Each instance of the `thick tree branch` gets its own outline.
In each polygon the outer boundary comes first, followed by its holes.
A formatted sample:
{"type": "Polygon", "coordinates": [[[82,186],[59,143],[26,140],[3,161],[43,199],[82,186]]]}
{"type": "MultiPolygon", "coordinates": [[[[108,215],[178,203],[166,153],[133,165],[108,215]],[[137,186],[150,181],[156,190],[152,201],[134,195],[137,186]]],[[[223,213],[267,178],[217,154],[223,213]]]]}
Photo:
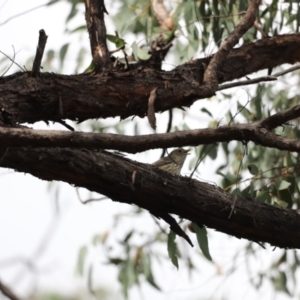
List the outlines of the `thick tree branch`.
{"type": "MultiPolygon", "coordinates": [[[[102,118],[119,116],[123,118],[134,115],[144,117],[147,113],[149,96],[152,89],[158,86],[155,104],[155,112],[168,110],[175,107],[189,106],[195,101],[206,97],[193,82],[201,82],[203,77],[204,65],[208,65],[211,57],[187,63],[169,72],[150,69],[142,69],[125,72],[112,72],[96,76],[80,75],[68,76],[45,73],[40,74],[39,78],[34,78],[28,73],[19,73],[6,77],[0,78],[0,108],[5,110],[9,114],[13,116],[15,121],[19,123],[27,122],[32,123],[43,120],[50,121],[59,121],[63,119],[82,121],[92,118],[102,118]]],[[[257,71],[274,67],[286,63],[292,64],[300,60],[300,51],[294,51],[300,47],[300,34],[292,34],[267,38],[231,51],[222,65],[218,70],[218,82],[220,83],[237,79],[257,71]]]]}
{"type": "Polygon", "coordinates": [[[281,150],[300,152],[300,141],[291,139],[272,133],[271,130],[293,119],[300,117],[300,104],[290,109],[280,112],[261,121],[248,124],[236,124],[223,126],[216,128],[212,128],[189,130],[178,132],[133,136],[127,136],[115,134],[103,133],[90,133],[41,130],[36,130],[20,128],[0,127],[0,142],[2,147],[18,147],[22,146],[33,147],[63,147],[105,149],[111,149],[133,153],[141,152],[146,150],[158,148],[166,148],[191,145],[193,146],[223,142],[237,141],[250,142],[266,147],[275,148],[281,150]]]}
{"type": "Polygon", "coordinates": [[[87,28],[89,33],[91,49],[95,71],[96,72],[101,72],[112,65],[111,61],[110,56],[106,42],[106,29],[104,19],[104,13],[108,13],[105,7],[104,0],[85,0],[86,14],[86,18],[87,28]]]}
{"type": "Polygon", "coordinates": [[[0,155],[2,159],[1,166],[14,169],[20,172],[25,172],[45,180],[59,180],[103,194],[115,201],[137,205],[148,210],[157,216],[168,214],[175,214],[199,224],[204,224],[219,231],[238,237],[260,242],[267,242],[275,246],[289,248],[300,248],[300,215],[294,210],[280,208],[261,203],[250,199],[228,194],[216,186],[190,179],[172,175],[152,166],[139,163],[105,152],[53,148],[49,149],[40,148],[36,149],[15,147],[1,150],[0,155]],[[235,209],[230,219],[228,218],[233,201],[235,201],[235,209]],[[136,175],[132,183],[132,175],[134,171],[136,175]]]}

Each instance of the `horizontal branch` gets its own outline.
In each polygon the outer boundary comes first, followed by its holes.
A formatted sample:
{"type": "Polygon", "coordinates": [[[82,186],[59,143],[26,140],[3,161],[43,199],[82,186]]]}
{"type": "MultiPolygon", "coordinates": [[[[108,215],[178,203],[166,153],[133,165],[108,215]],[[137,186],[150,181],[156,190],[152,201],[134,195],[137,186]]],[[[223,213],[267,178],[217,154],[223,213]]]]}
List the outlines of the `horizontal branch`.
{"type": "Polygon", "coordinates": [[[36,130],[20,128],[12,128],[0,127],[0,142],[2,147],[19,147],[23,146],[30,147],[48,147],[100,149],[109,149],[122,151],[130,153],[135,153],[157,148],[165,148],[185,146],[195,146],[223,142],[237,141],[250,142],[266,147],[275,148],[281,150],[300,152],[300,141],[291,139],[272,133],[270,130],[300,116],[300,104],[290,109],[280,112],[261,121],[250,124],[236,124],[212,128],[189,130],[178,132],[133,136],[128,136],[106,133],[94,133],[72,132],[49,130],[36,130]]]}
{"type": "MultiPolygon", "coordinates": [[[[14,121],[18,123],[44,121],[59,121],[64,118],[80,122],[92,118],[103,118],[119,116],[123,118],[136,115],[142,117],[147,115],[149,95],[152,90],[157,87],[157,94],[154,107],[156,112],[165,111],[175,107],[189,107],[197,100],[212,96],[199,91],[199,85],[203,80],[204,72],[212,57],[192,61],[178,67],[171,71],[160,71],[144,67],[128,71],[108,71],[97,75],[85,74],[69,76],[46,73],[41,73],[39,78],[33,78],[29,72],[19,73],[9,76],[0,78],[0,107],[13,117],[14,121]]],[[[294,51],[300,47],[300,34],[292,34],[267,38],[232,50],[227,56],[225,61],[217,70],[219,84],[241,78],[254,72],[265,69],[274,68],[285,63],[292,64],[300,60],[300,51],[294,51]]]]}
{"type": "Polygon", "coordinates": [[[258,242],[267,242],[275,246],[289,248],[300,248],[300,215],[294,210],[280,208],[261,203],[261,202],[229,194],[216,186],[201,182],[193,179],[172,175],[152,166],[136,162],[102,151],[95,151],[52,148],[52,149],[39,148],[39,149],[13,147],[0,150],[1,166],[14,169],[20,172],[25,172],[45,180],[59,180],[103,194],[115,201],[131,204],[135,204],[140,207],[148,210],[157,216],[161,216],[167,221],[166,214],[175,214],[181,217],[217,230],[240,238],[244,238],[258,242]],[[234,202],[234,213],[229,217],[234,202]]]}

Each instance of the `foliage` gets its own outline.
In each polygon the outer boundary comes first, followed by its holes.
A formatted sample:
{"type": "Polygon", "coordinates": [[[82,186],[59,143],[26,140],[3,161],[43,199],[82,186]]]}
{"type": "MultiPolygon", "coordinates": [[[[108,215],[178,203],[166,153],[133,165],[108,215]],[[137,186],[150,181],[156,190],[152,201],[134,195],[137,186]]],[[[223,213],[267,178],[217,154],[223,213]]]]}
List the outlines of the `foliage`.
{"type": "MultiPolygon", "coordinates": [[[[161,34],[167,38],[175,34],[172,48],[166,59],[164,66],[168,68],[187,61],[192,58],[209,55],[216,51],[222,42],[234,28],[248,6],[248,1],[243,0],[219,1],[215,0],[205,1],[181,0],[168,3],[176,27],[169,31],[161,28],[153,11],[150,1],[126,0],[106,4],[115,28],[109,28],[107,37],[110,50],[125,46],[125,53],[134,54],[136,59],[146,60],[149,56],[148,50],[151,44],[161,34]]],[[[200,146],[193,149],[193,155],[189,165],[190,171],[201,162],[200,167],[213,163],[216,176],[213,180],[227,191],[274,205],[298,209],[300,205],[300,188],[299,184],[300,166],[298,154],[269,149],[250,143],[233,142],[200,146]]],[[[88,264],[89,250],[95,248],[102,250],[107,263],[118,267],[118,279],[125,297],[129,297],[129,289],[146,282],[154,288],[160,290],[153,267],[165,259],[167,252],[171,261],[178,269],[183,264],[192,272],[196,272],[194,256],[200,254],[196,251],[181,256],[183,246],[177,242],[175,233],[171,231],[166,234],[158,228],[156,232],[142,233],[132,226],[121,240],[116,241],[112,232],[103,232],[92,238],[92,242],[79,250],[77,266],[78,275],[87,277],[90,283],[94,262],[88,264]],[[114,256],[108,252],[108,239],[113,240],[119,250],[114,256]],[[165,253],[158,250],[157,244],[164,245],[165,253]]],[[[193,106],[190,112],[174,110],[174,117],[180,122],[174,122],[172,131],[198,127],[201,117],[205,127],[215,127],[219,124],[231,124],[241,122],[255,122],[277,112],[282,111],[299,103],[298,92],[299,78],[294,74],[285,76],[282,81],[275,84],[260,84],[253,88],[238,89],[237,93],[240,97],[230,90],[225,93],[219,93],[215,98],[193,106]],[[222,102],[227,108],[223,115],[217,114],[216,106],[222,102]]],[[[299,32],[300,6],[298,1],[279,1],[273,0],[261,5],[258,21],[265,33],[272,36],[286,32],[299,32]]],[[[282,250],[280,258],[272,263],[267,273],[249,275],[249,281],[257,288],[261,288],[263,280],[268,280],[276,290],[291,295],[296,287],[296,270],[299,264],[299,259],[295,250],[288,251],[282,250]],[[261,280],[253,280],[253,276],[261,280]]],[[[85,125],[92,132],[112,132],[137,135],[151,132],[149,126],[139,126],[139,120],[111,121],[92,121],[83,125],[74,125],[80,128],[85,125]]],[[[58,52],[52,49],[46,51],[44,69],[53,71],[53,56],[59,56],[58,72],[62,72],[65,60],[70,50],[70,44],[63,44],[58,52]]],[[[197,238],[203,254],[208,260],[212,260],[209,252],[207,235],[205,227],[201,228],[194,224],[197,238]]],[[[88,45],[77,47],[77,62],[73,72],[83,71],[87,66],[83,65],[84,57],[89,54],[88,45]]],[[[298,121],[293,122],[277,129],[288,138],[299,138],[298,121]]],[[[83,1],[69,0],[70,10],[66,17],[66,28],[82,8],[83,1]]],[[[261,33],[253,27],[240,41],[240,45],[252,42],[261,37],[261,33]]],[[[72,29],[68,29],[70,35],[88,34],[82,18],[82,24],[72,29]]],[[[254,255],[253,246],[250,242],[247,247],[248,254],[247,261],[254,255]]],[[[135,209],[132,214],[138,218],[143,216],[144,212],[135,209]]],[[[195,172],[196,177],[204,174],[198,167],[195,172]]],[[[116,216],[115,227],[119,226],[119,217],[116,216]]],[[[117,52],[119,59],[123,59],[123,53],[117,52]]],[[[94,291],[89,283],[91,294],[94,291]]],[[[159,127],[158,131],[165,130],[159,127]]]]}

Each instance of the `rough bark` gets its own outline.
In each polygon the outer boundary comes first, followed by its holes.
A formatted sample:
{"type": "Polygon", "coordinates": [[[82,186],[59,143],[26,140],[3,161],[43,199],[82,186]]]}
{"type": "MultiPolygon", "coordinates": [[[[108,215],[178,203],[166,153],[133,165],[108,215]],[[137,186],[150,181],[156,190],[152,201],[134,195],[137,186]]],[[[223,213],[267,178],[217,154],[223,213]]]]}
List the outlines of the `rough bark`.
{"type": "Polygon", "coordinates": [[[73,133],[52,133],[37,132],[27,129],[14,128],[25,122],[73,120],[79,122],[93,118],[146,116],[149,108],[149,98],[151,91],[155,90],[155,102],[152,100],[151,115],[155,121],[154,112],[160,112],[176,107],[190,106],[197,100],[213,96],[222,83],[234,80],[264,69],[271,69],[285,63],[291,64],[300,61],[300,34],[283,35],[267,38],[233,50],[239,38],[252,26],[260,0],[252,0],[247,13],[222,45],[216,54],[210,57],[195,60],[178,67],[171,71],[162,71],[149,67],[149,64],[159,66],[171,43],[162,46],[161,53],[150,63],[138,64],[126,70],[122,65],[113,70],[105,40],[106,32],[104,21],[105,6],[103,1],[86,0],[86,17],[91,43],[91,50],[96,72],[71,76],[43,73],[36,77],[30,72],[19,73],[0,79],[0,123],[3,127],[0,131],[0,166],[26,172],[45,180],[59,180],[103,194],[115,201],[137,205],[166,220],[176,232],[189,241],[189,239],[169,214],[174,214],[240,238],[244,238],[259,242],[267,242],[279,247],[300,248],[299,230],[300,218],[296,211],[274,207],[249,199],[229,194],[215,186],[187,178],[173,176],[151,166],[137,163],[103,151],[79,149],[84,146],[94,148],[108,148],[122,150],[134,153],[152,148],[203,144],[234,140],[243,141],[252,141],[265,146],[299,152],[300,144],[296,141],[272,134],[271,130],[289,120],[299,116],[299,106],[256,123],[177,133],[170,133],[166,136],[126,137],[73,133]]]}
{"type": "Polygon", "coordinates": [[[278,126],[282,126],[287,122],[300,117],[300,104],[290,109],[280,112],[260,121],[252,123],[227,125],[216,128],[208,128],[161,134],[154,134],[135,136],[128,136],[106,133],[93,133],[71,132],[50,130],[34,130],[26,128],[10,128],[0,127],[0,144],[4,147],[28,146],[33,147],[65,147],[97,149],[110,149],[134,153],[157,148],[166,148],[191,145],[193,146],[204,145],[222,142],[239,141],[246,143],[251,141],[258,145],[283,150],[295,152],[300,152],[300,141],[275,134],[271,131],[278,126]]]}
{"type": "Polygon", "coordinates": [[[300,216],[297,211],[270,206],[248,198],[244,198],[227,193],[216,186],[180,176],[173,176],[152,166],[135,162],[107,152],[52,148],[47,149],[43,148],[36,149],[28,148],[8,148],[1,151],[2,166],[31,174],[45,180],[59,180],[103,194],[115,201],[137,205],[148,210],[156,216],[175,214],[190,220],[229,234],[239,238],[244,238],[259,242],[267,242],[275,246],[287,248],[300,248],[300,216]],[[234,213],[229,217],[234,202],[234,213]]]}
{"type": "MultiPolygon", "coordinates": [[[[71,76],[43,73],[37,78],[30,77],[30,72],[20,73],[0,78],[0,107],[16,122],[21,123],[25,122],[32,123],[43,120],[48,121],[58,121],[62,119],[68,119],[76,121],[82,121],[93,118],[119,117],[124,118],[136,115],[142,117],[147,116],[149,94],[157,86],[157,95],[154,108],[157,113],[176,107],[188,107],[198,100],[211,96],[199,90],[205,69],[210,61],[211,57],[190,62],[171,71],[159,71],[143,67],[129,71],[108,71],[97,75],[85,74],[71,76]]],[[[300,51],[295,50],[300,48],[300,34],[294,34],[267,38],[231,51],[222,65],[218,69],[218,82],[222,83],[241,78],[252,73],[271,68],[287,63],[292,64],[300,60],[300,51]]]]}
{"type": "Polygon", "coordinates": [[[88,29],[90,40],[91,51],[93,59],[94,69],[95,72],[100,72],[108,68],[112,65],[110,58],[110,54],[106,42],[106,29],[104,19],[104,13],[108,13],[105,7],[104,0],[85,0],[87,29],[88,29]]]}

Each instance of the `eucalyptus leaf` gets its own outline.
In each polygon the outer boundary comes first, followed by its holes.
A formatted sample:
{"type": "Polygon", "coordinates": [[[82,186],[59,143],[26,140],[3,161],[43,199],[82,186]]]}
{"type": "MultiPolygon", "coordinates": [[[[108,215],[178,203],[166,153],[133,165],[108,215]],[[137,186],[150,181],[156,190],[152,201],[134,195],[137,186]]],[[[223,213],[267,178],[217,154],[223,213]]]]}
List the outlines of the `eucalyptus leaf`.
{"type": "Polygon", "coordinates": [[[177,250],[177,246],[175,241],[176,237],[176,234],[171,230],[169,234],[168,235],[168,241],[167,246],[169,258],[171,259],[171,261],[176,268],[178,269],[179,267],[177,255],[176,256],[177,250]]]}
{"type": "Polygon", "coordinates": [[[197,224],[193,222],[192,225],[192,226],[195,231],[197,238],[198,243],[201,250],[204,256],[210,261],[212,261],[211,254],[210,256],[209,250],[207,234],[207,230],[206,230],[205,226],[203,226],[200,228],[197,224]]]}
{"type": "Polygon", "coordinates": [[[77,262],[76,273],[81,276],[83,275],[85,261],[88,253],[88,249],[87,246],[82,246],[79,251],[78,256],[77,262]]]}

